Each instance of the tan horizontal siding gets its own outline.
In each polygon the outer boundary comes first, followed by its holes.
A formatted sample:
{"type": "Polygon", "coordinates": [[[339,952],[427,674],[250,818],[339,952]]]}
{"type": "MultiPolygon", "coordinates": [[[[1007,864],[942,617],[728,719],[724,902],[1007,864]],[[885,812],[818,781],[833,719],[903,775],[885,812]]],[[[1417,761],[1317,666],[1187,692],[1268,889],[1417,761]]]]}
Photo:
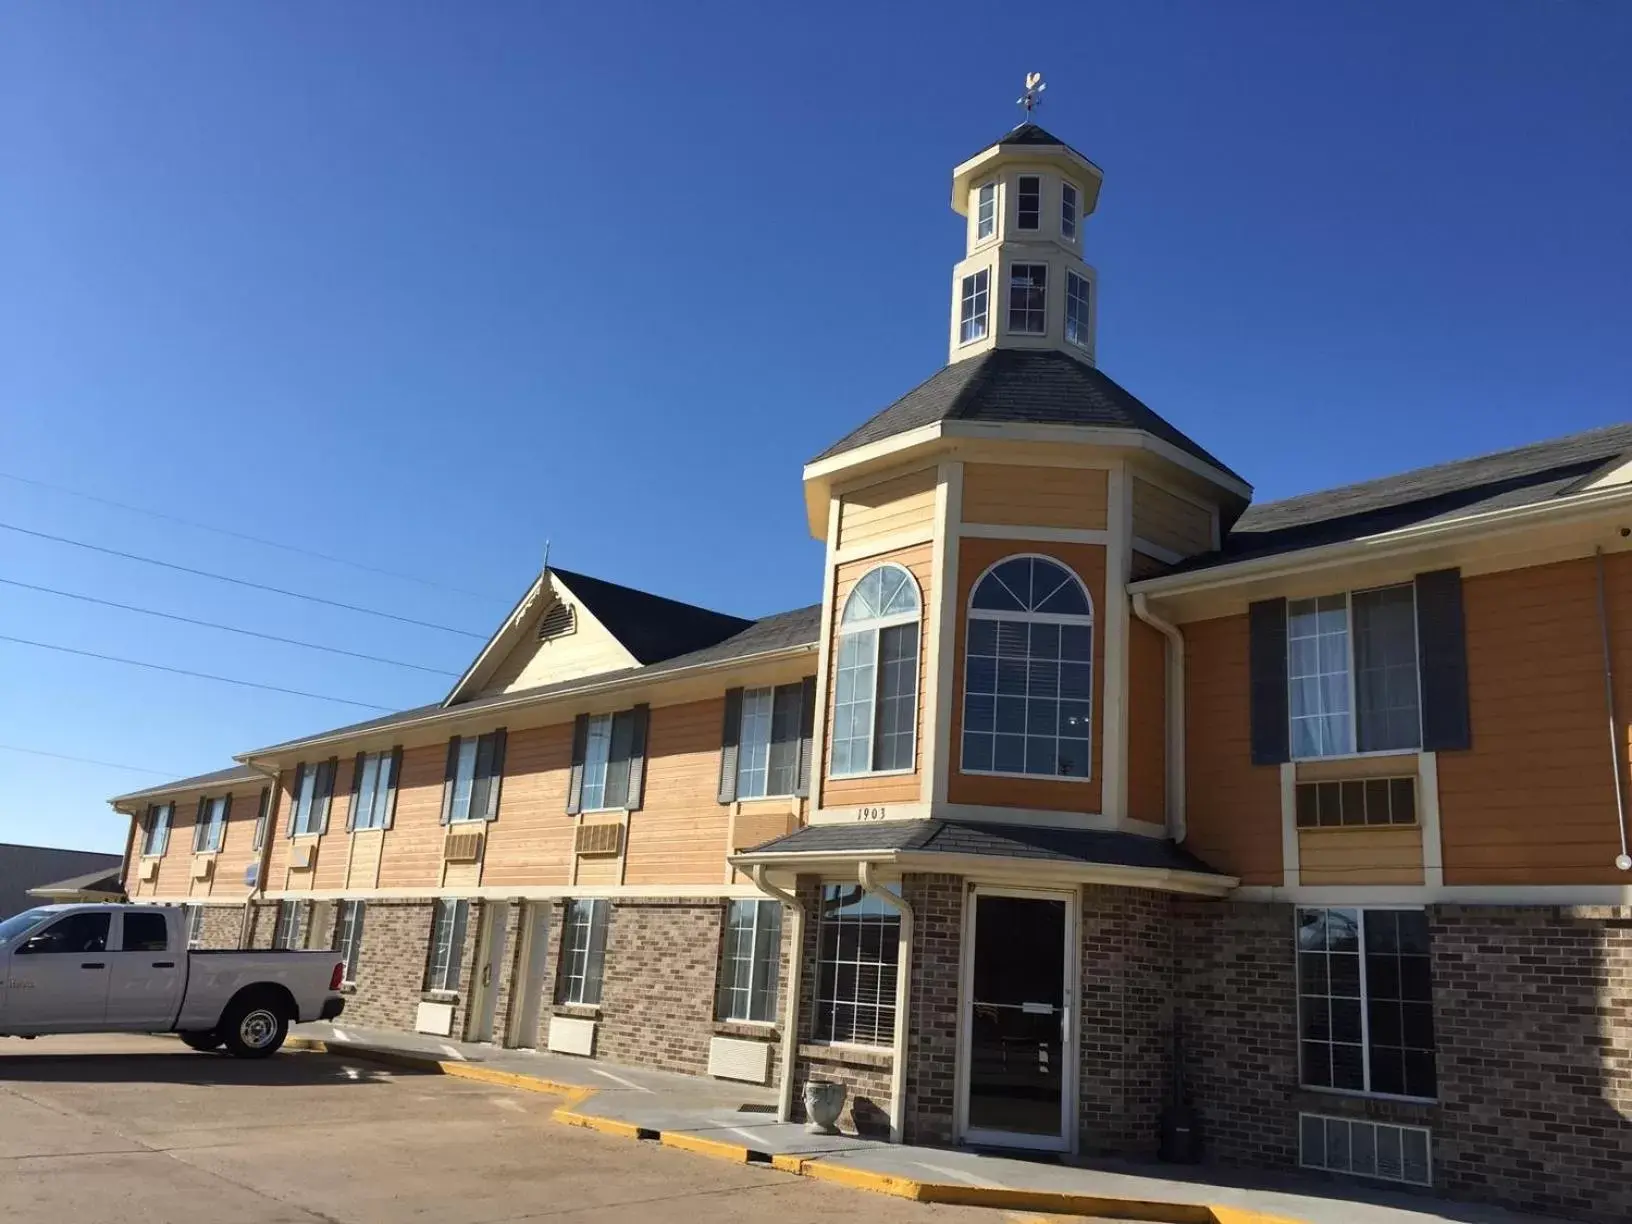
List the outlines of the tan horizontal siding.
{"type": "Polygon", "coordinates": [[[567,723],[512,732],[507,736],[505,772],[497,821],[490,824],[483,874],[483,885],[554,886],[569,884],[576,821],[565,812],[570,770],[573,724],[567,723]]]}
{"type": "Polygon", "coordinates": [[[644,806],[630,815],[625,854],[624,882],[630,884],[676,883],[691,884],[718,882],[724,877],[731,809],[717,801],[724,705],[723,695],[717,699],[655,709],[650,719],[644,806]]]}
{"type": "Polygon", "coordinates": [[[1188,557],[1212,549],[1212,513],[1153,484],[1136,478],[1132,484],[1133,536],[1188,557]]]}
{"type": "Polygon", "coordinates": [[[930,468],[897,477],[842,494],[840,503],[838,548],[847,548],[915,530],[930,531],[933,525],[937,469],[930,468]]]}
{"type": "Polygon", "coordinates": [[[1070,529],[1105,529],[1107,524],[1108,484],[1105,470],[1055,467],[968,463],[963,467],[962,520],[971,524],[1026,525],[1070,529]]]}
{"type": "Polygon", "coordinates": [[[393,826],[382,847],[380,866],[380,887],[385,888],[435,888],[441,885],[444,829],[440,822],[443,785],[447,750],[444,743],[405,750],[403,757],[402,771],[393,826]]]}
{"type": "Polygon", "coordinates": [[[1128,776],[1129,816],[1159,825],[1166,822],[1166,638],[1145,622],[1129,617],[1128,776]]]}
{"type": "Polygon", "coordinates": [[[1388,827],[1303,829],[1298,831],[1300,878],[1301,885],[1406,885],[1423,883],[1422,830],[1415,826],[1388,827]]]}

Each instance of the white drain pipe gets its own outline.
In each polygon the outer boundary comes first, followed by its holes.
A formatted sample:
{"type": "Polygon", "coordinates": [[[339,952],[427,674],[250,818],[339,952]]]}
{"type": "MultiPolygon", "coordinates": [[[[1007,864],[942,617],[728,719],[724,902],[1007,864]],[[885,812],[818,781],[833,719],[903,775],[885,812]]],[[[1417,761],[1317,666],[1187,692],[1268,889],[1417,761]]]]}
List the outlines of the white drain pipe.
{"type": "Polygon", "coordinates": [[[1144,592],[1135,592],[1132,596],[1132,608],[1137,617],[1163,634],[1168,644],[1167,654],[1165,714],[1166,724],[1166,778],[1169,833],[1175,842],[1183,842],[1187,832],[1185,801],[1185,736],[1184,637],[1179,629],[1150,610],[1144,592]]]}
{"type": "Polygon", "coordinates": [[[873,879],[873,864],[864,860],[858,864],[858,880],[864,892],[897,911],[900,916],[900,930],[896,989],[890,1112],[890,1142],[897,1143],[904,1142],[905,1089],[911,970],[911,953],[914,925],[912,908],[905,899],[878,885],[873,879]]]}
{"type": "Polygon", "coordinates": [[[793,1100],[794,1071],[798,1042],[799,995],[803,954],[805,908],[795,894],[770,884],[766,878],[766,866],[757,863],[751,869],[751,878],[757,889],[792,910],[788,980],[784,986],[785,1005],[781,1041],[781,1077],[779,1086],[778,1121],[784,1123],[791,1121],[793,1100]]]}
{"type": "Polygon", "coordinates": [[[1618,717],[1616,710],[1610,629],[1606,605],[1604,555],[1601,545],[1595,549],[1597,604],[1603,654],[1604,679],[1611,755],[1617,813],[1617,827],[1620,843],[1620,853],[1615,860],[1616,867],[1623,872],[1632,870],[1632,856],[1629,852],[1628,845],[1626,801],[1618,717]]]}

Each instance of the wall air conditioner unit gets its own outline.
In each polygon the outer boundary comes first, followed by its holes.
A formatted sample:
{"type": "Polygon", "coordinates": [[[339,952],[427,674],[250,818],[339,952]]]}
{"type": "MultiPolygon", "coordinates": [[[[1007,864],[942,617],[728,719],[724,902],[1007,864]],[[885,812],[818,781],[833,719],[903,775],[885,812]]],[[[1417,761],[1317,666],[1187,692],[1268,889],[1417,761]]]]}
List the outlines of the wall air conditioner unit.
{"type": "Polygon", "coordinates": [[[192,871],[192,878],[196,881],[207,881],[212,877],[216,858],[212,855],[196,855],[193,860],[192,871]]]}
{"type": "Polygon", "coordinates": [[[444,850],[444,861],[454,863],[470,863],[479,861],[482,856],[484,834],[479,831],[448,832],[445,839],[444,850]]]}
{"type": "Polygon", "coordinates": [[[621,823],[579,824],[575,838],[575,850],[579,855],[592,856],[617,856],[622,850],[623,827],[621,823]]]}
{"type": "Polygon", "coordinates": [[[142,882],[153,882],[158,878],[160,859],[156,857],[142,859],[140,863],[138,876],[142,882]]]}
{"type": "Polygon", "coordinates": [[[295,870],[308,870],[312,868],[315,860],[316,844],[312,842],[296,842],[291,849],[289,866],[295,870]]]}

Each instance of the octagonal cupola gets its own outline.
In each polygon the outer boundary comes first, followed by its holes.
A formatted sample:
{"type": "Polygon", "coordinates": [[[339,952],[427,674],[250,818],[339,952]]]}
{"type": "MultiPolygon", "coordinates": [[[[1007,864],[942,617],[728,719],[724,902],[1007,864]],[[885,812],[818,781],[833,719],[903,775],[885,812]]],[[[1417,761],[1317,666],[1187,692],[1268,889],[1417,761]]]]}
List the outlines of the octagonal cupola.
{"type": "Polygon", "coordinates": [[[957,362],[995,348],[1054,349],[1093,365],[1098,275],[1082,256],[1085,221],[1095,208],[1103,174],[1091,161],[1032,121],[1029,107],[1026,121],[954,169],[952,208],[966,219],[966,253],[953,273],[949,361],[957,362]]]}

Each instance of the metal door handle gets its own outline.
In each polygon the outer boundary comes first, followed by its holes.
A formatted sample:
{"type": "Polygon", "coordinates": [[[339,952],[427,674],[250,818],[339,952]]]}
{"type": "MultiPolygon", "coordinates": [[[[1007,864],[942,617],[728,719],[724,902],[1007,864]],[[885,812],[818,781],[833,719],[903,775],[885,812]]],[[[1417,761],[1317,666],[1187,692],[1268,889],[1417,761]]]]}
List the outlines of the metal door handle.
{"type": "Polygon", "coordinates": [[[106,967],[105,962],[83,962],[80,967],[83,969],[102,969],[106,967]]]}
{"type": "Polygon", "coordinates": [[[171,969],[175,967],[175,962],[171,961],[157,961],[152,963],[153,968],[171,969]]]}

